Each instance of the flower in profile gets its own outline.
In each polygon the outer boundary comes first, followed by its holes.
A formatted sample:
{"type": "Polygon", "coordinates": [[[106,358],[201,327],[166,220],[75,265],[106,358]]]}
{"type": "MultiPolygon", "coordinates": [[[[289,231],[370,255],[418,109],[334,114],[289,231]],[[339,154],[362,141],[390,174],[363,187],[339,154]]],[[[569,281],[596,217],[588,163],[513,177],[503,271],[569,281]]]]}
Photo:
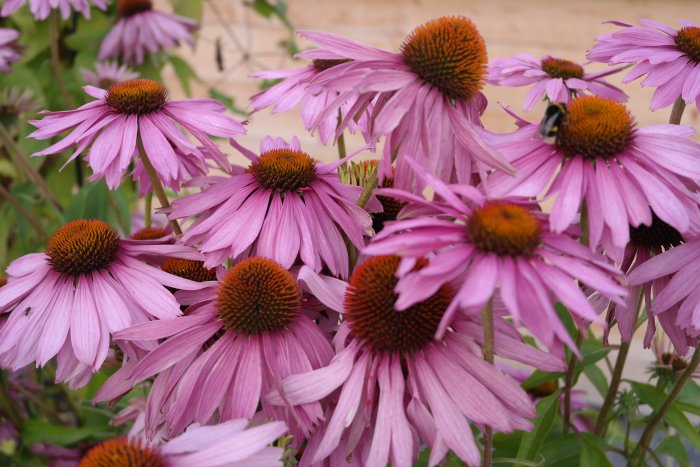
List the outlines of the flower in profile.
{"type": "Polygon", "coordinates": [[[198,29],[198,23],[191,19],[176,15],[153,10],[153,2],[149,0],[118,0],[117,9],[120,18],[104,39],[100,47],[98,58],[103,61],[109,59],[120,59],[132,65],[139,65],[143,62],[147,52],[154,53],[174,47],[185,41],[189,46],[194,44],[192,33],[198,29]]]}
{"type": "MultiPolygon", "coordinates": [[[[163,339],[160,344],[140,359],[127,374],[123,372],[110,378],[95,400],[110,400],[124,391],[123,380],[132,386],[140,381],[157,376],[147,404],[153,407],[153,413],[161,414],[168,436],[179,433],[192,422],[209,423],[213,416],[219,421],[241,418],[252,419],[261,403],[264,419],[286,420],[295,439],[302,440],[322,417],[321,404],[313,403],[294,408],[269,405],[262,396],[278,387],[282,379],[292,374],[309,371],[325,366],[333,356],[328,336],[303,313],[304,301],[296,279],[288,270],[268,258],[251,258],[239,262],[217,283],[207,283],[206,288],[190,293],[195,299],[189,300],[179,292],[183,302],[192,303],[185,316],[176,320],[152,322],[147,325],[138,325],[116,334],[117,342],[163,339]],[[166,393],[154,388],[169,388],[166,393]]],[[[146,429],[149,436],[162,428],[153,423],[147,423],[146,429]]]]}
{"type": "Polygon", "coordinates": [[[85,68],[81,69],[82,78],[84,82],[102,89],[108,89],[110,86],[135,79],[139,77],[139,73],[132,70],[123,64],[121,65],[117,62],[111,61],[103,63],[96,63],[94,71],[85,68]]]}
{"type": "Polygon", "coordinates": [[[34,94],[29,90],[16,87],[7,87],[0,94],[0,120],[4,123],[13,123],[17,118],[26,113],[33,112],[39,108],[39,106],[35,99],[34,94]]]}
{"type": "MultiPolygon", "coordinates": [[[[440,341],[433,340],[438,325],[452,297],[452,287],[444,284],[430,296],[402,311],[395,309],[397,273],[401,259],[395,256],[371,257],[356,268],[348,283],[317,274],[307,267],[302,267],[300,277],[327,306],[343,313],[344,320],[333,342],[338,353],[328,365],[321,369],[288,377],[282,383],[280,392],[274,391],[268,396],[275,404],[306,404],[324,399],[338,390],[337,404],[328,409],[325,422],[310,439],[300,465],[316,465],[329,457],[331,466],[350,455],[356,445],[356,465],[376,465],[411,466],[416,459],[420,446],[426,443],[431,449],[429,465],[437,465],[450,449],[470,465],[478,465],[480,455],[473,438],[469,422],[488,425],[502,431],[531,428],[528,418],[534,416],[534,405],[517,383],[483,360],[481,345],[483,334],[479,320],[460,316],[453,324],[453,330],[440,341]]],[[[512,326],[499,318],[495,325],[495,351],[499,356],[558,372],[565,365],[553,356],[525,344],[512,326]]]]}
{"type": "Polygon", "coordinates": [[[17,61],[21,58],[20,52],[21,48],[16,42],[16,41],[20,34],[19,31],[8,28],[0,28],[0,71],[8,74],[11,70],[10,64],[17,61]]]}
{"type": "Polygon", "coordinates": [[[641,27],[619,22],[613,22],[618,26],[623,26],[622,30],[602,35],[596,39],[596,43],[586,55],[589,60],[612,64],[636,64],[623,79],[622,83],[627,83],[646,75],[645,79],[641,82],[642,86],[656,88],[650,103],[650,109],[654,111],[672,105],[679,97],[689,104],[694,102],[700,108],[700,31],[700,26],[686,21],[679,21],[682,27],[677,30],[664,24],[647,19],[640,19],[641,27]]]}
{"type": "Polygon", "coordinates": [[[524,110],[529,111],[534,105],[545,97],[551,102],[568,102],[572,96],[589,93],[622,102],[627,102],[627,96],[623,91],[605,81],[604,77],[621,70],[618,68],[595,73],[585,72],[582,65],[569,60],[548,56],[539,60],[528,54],[519,54],[512,57],[492,60],[489,64],[489,68],[487,80],[490,84],[516,87],[534,85],[527,94],[524,104],[524,110]]]}
{"type": "MultiPolygon", "coordinates": [[[[658,333],[653,340],[651,347],[655,357],[655,361],[649,369],[652,378],[657,378],[657,387],[666,390],[676,383],[678,379],[688,366],[689,362],[687,348],[685,352],[680,352],[673,348],[677,346],[674,346],[666,334],[658,333]]],[[[691,377],[695,379],[700,379],[700,371],[696,369],[692,373],[691,377]]],[[[688,340],[694,345],[697,345],[697,338],[688,340]]]]}
{"type": "Polygon", "coordinates": [[[38,129],[28,136],[41,140],[53,138],[72,128],[71,132],[61,140],[34,155],[39,156],[58,153],[72,147],[77,147],[69,162],[91,145],[87,160],[94,173],[93,179],[105,178],[108,186],[113,189],[117,188],[129,165],[136,155],[145,153],[163,183],[168,186],[179,185],[190,173],[190,166],[193,160],[205,167],[207,157],[211,157],[222,170],[229,171],[231,167],[226,157],[208,135],[230,138],[244,134],[245,130],[240,122],[224,114],[225,107],[213,99],[188,99],[180,101],[168,101],[165,87],[154,81],[143,78],[112,85],[107,90],[85,85],[85,91],[96,99],[74,110],[59,112],[43,112],[47,116],[40,120],[29,121],[38,129]],[[189,140],[182,128],[194,136],[206,148],[206,156],[189,140]],[[187,154],[187,158],[178,155],[187,154]]]}
{"type": "Polygon", "coordinates": [[[320,47],[298,55],[305,58],[328,60],[350,60],[321,71],[310,83],[312,92],[335,91],[339,96],[318,115],[314,127],[338,114],[339,107],[350,99],[356,100],[338,129],[342,130],[358,113],[374,103],[369,119],[372,142],[386,135],[380,176],[391,176],[391,160],[396,159],[396,179],[401,185],[410,182],[413,174],[404,163],[404,155],[409,155],[445,181],[455,179],[463,183],[473,183],[473,172],[494,168],[512,173],[512,166],[483,141],[480,117],[486,106],[486,97],[481,93],[487,70],[487,57],[485,44],[475,25],[467,18],[454,16],[435,19],[415,28],[403,42],[400,53],[391,53],[331,34],[306,31],[300,34],[320,47]]]}
{"type": "Polygon", "coordinates": [[[695,340],[700,336],[700,275],[698,271],[700,263],[700,241],[696,238],[689,238],[683,243],[667,250],[646,261],[631,272],[628,277],[631,286],[644,286],[647,302],[647,308],[655,316],[661,316],[668,313],[668,319],[673,326],[664,327],[678,352],[684,355],[688,345],[695,345],[691,342],[683,344],[682,340],[684,332],[690,339],[695,340]],[[677,326],[683,333],[675,337],[671,331],[677,326]],[[652,285],[651,289],[648,284],[652,285]]]}
{"type": "Polygon", "coordinates": [[[337,96],[335,91],[310,89],[309,82],[321,72],[336,65],[349,62],[349,59],[332,60],[314,59],[311,64],[301,69],[287,70],[268,70],[252,73],[251,77],[282,81],[262,91],[251,97],[252,112],[256,112],[264,108],[272,106],[272,113],[282,112],[290,110],[301,104],[301,117],[306,129],[310,131],[318,128],[319,138],[324,145],[329,143],[335,136],[340,121],[346,120],[347,128],[351,134],[360,130],[369,140],[369,131],[368,120],[373,108],[372,101],[358,114],[358,109],[353,107],[358,97],[349,95],[345,102],[339,104],[339,113],[326,113],[317,121],[320,114],[330,105],[335,103],[337,96]],[[354,114],[349,114],[350,109],[354,110],[354,114]]]}
{"type": "Polygon", "coordinates": [[[99,220],[76,220],[61,227],[50,239],[45,253],[28,254],[12,262],[7,269],[9,283],[0,289],[0,313],[9,313],[9,317],[0,332],[0,364],[15,371],[35,361],[39,367],[58,354],[57,381],[69,380],[73,386],[80,386],[88,381],[91,371],[97,371],[107,356],[111,334],[126,327],[155,318],[165,320],[180,315],[180,306],[166,287],[188,290],[199,289],[202,285],[166,273],[141,261],[143,255],[175,256],[197,260],[200,255],[196,251],[181,245],[154,245],[132,240],[121,240],[113,227],[99,220]]]}
{"type": "Polygon", "coordinates": [[[395,290],[399,294],[397,309],[403,310],[427,298],[445,284],[456,281],[460,284],[441,320],[436,337],[441,338],[459,312],[478,313],[496,294],[512,317],[526,326],[530,332],[552,351],[562,352],[561,342],[575,348],[568,332],[557,315],[554,306],[557,301],[565,305],[576,318],[593,322],[601,321],[578,284],[577,280],[617,303],[623,303],[625,290],[616,279],[621,279],[623,273],[610,265],[606,258],[579,244],[571,234],[550,232],[547,216],[533,206],[512,198],[488,199],[477,189],[458,185],[447,185],[412,162],[416,171],[443,201],[432,201],[395,189],[377,190],[380,194],[407,201],[421,208],[419,217],[403,219],[387,226],[363,252],[372,255],[395,254],[413,260],[426,256],[430,257],[428,265],[416,271],[404,273],[395,290]]]}
{"type": "Polygon", "coordinates": [[[562,232],[577,219],[582,203],[587,207],[591,249],[602,246],[611,257],[618,260],[629,240],[629,226],[651,225],[653,212],[663,221],[682,233],[697,229],[699,214],[696,195],[690,187],[700,178],[700,145],[690,138],[696,132],[689,127],[668,124],[639,127],[624,105],[599,96],[583,96],[573,99],[567,106],[566,123],[561,126],[554,144],[548,144],[540,138],[537,124],[527,124],[510,135],[494,135],[493,144],[511,161],[517,172],[513,177],[495,173],[488,179],[488,192],[495,196],[535,196],[540,194],[552,183],[547,194],[557,194],[551,213],[550,224],[553,232],[562,232]]]}
{"type": "Polygon", "coordinates": [[[272,422],[250,427],[247,420],[232,420],[227,422],[209,426],[193,425],[184,433],[167,441],[153,445],[140,438],[121,438],[105,441],[90,449],[80,461],[78,467],[133,466],[156,467],[162,466],[175,467],[188,467],[198,465],[221,467],[237,465],[283,466],[282,458],[284,453],[284,448],[269,446],[287,431],[284,422],[272,422]]]}
{"type": "MultiPolygon", "coordinates": [[[[48,17],[52,9],[58,9],[63,20],[67,20],[70,16],[73,10],[82,13],[88,20],[91,16],[90,1],[86,0],[29,0],[30,11],[36,20],[43,20],[48,17]]],[[[0,16],[6,17],[14,13],[25,4],[27,0],[5,0],[0,12],[0,16]]],[[[109,3],[109,0],[91,0],[92,3],[101,10],[105,11],[109,3]]]]}
{"type": "MultiPolygon", "coordinates": [[[[369,213],[356,205],[362,188],[341,183],[336,170],[345,160],[328,163],[321,163],[302,151],[296,137],[288,144],[282,140],[266,137],[261,143],[259,156],[232,141],[233,145],[252,162],[246,171],[226,178],[210,177],[210,183],[202,180],[202,192],[178,199],[173,202],[170,218],[176,219],[200,216],[185,233],[182,242],[198,246],[205,256],[205,266],[212,267],[219,265],[229,258],[260,256],[270,258],[289,269],[298,258],[319,272],[324,265],[335,275],[348,276],[348,256],[343,234],[358,248],[364,247],[364,236],[372,234],[372,223],[369,213]]],[[[368,206],[370,211],[381,210],[375,199],[368,206]]]]}

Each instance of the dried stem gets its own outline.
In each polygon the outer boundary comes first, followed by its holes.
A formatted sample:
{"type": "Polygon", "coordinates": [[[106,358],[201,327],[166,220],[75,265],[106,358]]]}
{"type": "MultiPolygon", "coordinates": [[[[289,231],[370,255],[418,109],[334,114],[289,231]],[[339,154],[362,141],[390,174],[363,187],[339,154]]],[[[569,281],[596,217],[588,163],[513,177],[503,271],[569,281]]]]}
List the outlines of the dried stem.
{"type": "Polygon", "coordinates": [[[670,117],[669,123],[679,125],[681,121],[682,117],[686,104],[682,97],[678,97],[673,106],[670,117]]]}
{"type": "MultiPolygon", "coordinates": [[[[494,361],[494,342],[495,338],[493,308],[493,302],[490,298],[481,313],[483,335],[483,345],[482,347],[483,357],[485,361],[492,364],[494,361]]],[[[483,467],[489,467],[492,465],[493,443],[493,434],[492,427],[486,425],[484,428],[484,440],[483,467]]]]}
{"type": "Polygon", "coordinates": [[[37,218],[29,211],[14,197],[10,191],[5,188],[1,183],[0,186],[0,196],[16,209],[18,213],[24,217],[28,221],[41,237],[47,239],[49,236],[37,218]]]}

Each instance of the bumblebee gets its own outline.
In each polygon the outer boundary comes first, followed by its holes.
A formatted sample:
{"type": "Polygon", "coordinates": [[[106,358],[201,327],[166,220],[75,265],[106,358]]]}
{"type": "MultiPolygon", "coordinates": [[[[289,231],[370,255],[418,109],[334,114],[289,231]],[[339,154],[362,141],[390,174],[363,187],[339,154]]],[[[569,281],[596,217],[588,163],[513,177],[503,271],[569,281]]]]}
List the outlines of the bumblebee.
{"type": "Polygon", "coordinates": [[[566,104],[562,103],[552,103],[547,107],[544,118],[541,121],[539,127],[539,135],[546,143],[551,144],[555,143],[562,125],[568,123],[566,118],[567,112],[566,104]]]}

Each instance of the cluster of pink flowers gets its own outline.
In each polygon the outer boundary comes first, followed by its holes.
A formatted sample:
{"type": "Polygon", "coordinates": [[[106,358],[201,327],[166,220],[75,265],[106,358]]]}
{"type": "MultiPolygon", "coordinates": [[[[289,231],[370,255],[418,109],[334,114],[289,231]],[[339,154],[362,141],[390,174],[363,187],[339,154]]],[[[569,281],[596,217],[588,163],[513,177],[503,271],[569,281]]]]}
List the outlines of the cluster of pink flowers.
{"type": "MultiPolygon", "coordinates": [[[[108,441],[87,453],[82,465],[94,465],[118,455],[173,465],[280,465],[285,449],[268,445],[287,432],[285,445],[299,451],[299,465],[411,466],[425,445],[430,449],[429,465],[439,464],[451,451],[470,466],[480,465],[479,432],[486,426],[502,432],[531,429],[536,407],[518,381],[483,355],[488,353],[545,371],[564,371],[566,350],[580,353],[555,306],[563,305],[581,333],[592,323],[618,322],[624,340],[631,339],[642,297],[647,303],[650,344],[658,319],[681,355],[700,337],[700,193],[700,144],[692,140],[694,129],[679,125],[639,126],[624,105],[627,96],[602,78],[621,69],[589,74],[571,60],[525,56],[488,61],[484,41],[470,19],[455,16],[432,20],[411,31],[396,54],[327,33],[301,32],[318,47],[298,55],[314,61],[303,69],[260,73],[255,76],[283,80],[252,98],[252,110],[286,111],[300,104],[305,126],[330,144],[346,130],[363,135],[363,148],[334,162],[323,163],[304,151],[297,139],[265,138],[255,153],[235,140],[247,130],[214,99],[169,100],[165,87],[113,62],[83,73],[91,101],[76,109],[44,113],[29,138],[55,141],[35,157],[72,151],[69,162],[83,154],[95,180],[104,178],[113,190],[130,174],[143,194],[186,186],[200,190],[161,205],[173,228],[149,226],[126,239],[106,222],[86,219],[69,222],[53,234],[44,252],[18,258],[6,269],[7,282],[0,290],[0,365],[13,370],[57,359],[56,379],[77,387],[85,385],[117,346],[122,364],[98,391],[94,402],[116,401],[138,386],[150,388],[147,400],[128,413],[137,420],[129,439],[108,441]],[[527,110],[540,100],[567,105],[556,123],[554,143],[542,139],[543,125],[518,119],[513,133],[491,134],[479,121],[488,102],[481,90],[486,82],[506,86],[533,85],[524,103],[527,110]],[[382,147],[374,169],[341,177],[362,166],[349,163],[359,152],[382,147]],[[250,162],[247,167],[233,166],[213,137],[224,138],[250,162]],[[551,213],[544,212],[538,202],[556,194],[551,213]],[[521,337],[522,328],[537,340],[537,346],[521,337]]],[[[659,86],[651,107],[664,107],[680,99],[689,103],[700,96],[700,28],[689,24],[679,31],[649,21],[600,38],[588,57],[613,64],[636,63],[627,79],[647,74],[645,85],[659,86]]],[[[148,54],[191,40],[196,23],[152,10],[151,1],[118,1],[120,19],[102,44],[99,57],[139,65],[148,54]]],[[[89,2],[30,2],[35,17],[46,17],[49,8],[73,9],[89,15],[89,2]]],[[[4,14],[24,3],[7,1],[4,14]]],[[[17,59],[3,51],[4,63],[17,59]]]]}

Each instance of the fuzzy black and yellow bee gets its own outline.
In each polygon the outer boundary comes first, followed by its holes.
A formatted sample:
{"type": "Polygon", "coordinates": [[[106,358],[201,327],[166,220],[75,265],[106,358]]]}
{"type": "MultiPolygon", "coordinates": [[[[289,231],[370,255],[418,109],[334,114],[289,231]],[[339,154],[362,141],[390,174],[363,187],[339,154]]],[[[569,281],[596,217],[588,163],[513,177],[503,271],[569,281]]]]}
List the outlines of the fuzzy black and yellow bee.
{"type": "Polygon", "coordinates": [[[556,142],[561,126],[567,123],[567,108],[565,103],[552,103],[547,107],[544,118],[541,121],[539,127],[539,135],[547,144],[553,144],[556,142]]]}

